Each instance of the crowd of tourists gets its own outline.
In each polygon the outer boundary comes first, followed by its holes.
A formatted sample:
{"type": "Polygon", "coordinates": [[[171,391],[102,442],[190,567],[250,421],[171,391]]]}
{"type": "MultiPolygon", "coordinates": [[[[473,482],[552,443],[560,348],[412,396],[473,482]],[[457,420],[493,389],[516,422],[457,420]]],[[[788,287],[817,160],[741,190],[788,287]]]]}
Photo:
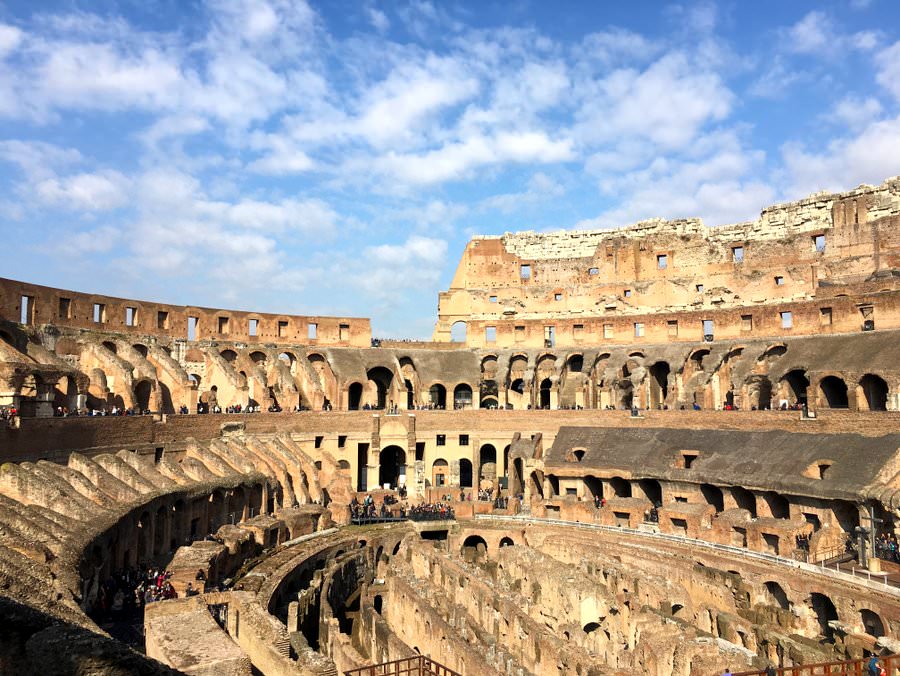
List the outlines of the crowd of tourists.
{"type": "Polygon", "coordinates": [[[900,563],[900,550],[896,536],[883,533],[875,540],[875,554],[878,558],[889,561],[900,563]]]}
{"type": "Polygon", "coordinates": [[[407,516],[410,520],[417,521],[442,520],[451,520],[455,518],[454,510],[450,505],[445,502],[427,503],[411,506],[408,511],[407,516]]]}
{"type": "Polygon", "coordinates": [[[16,407],[12,406],[10,407],[0,407],[0,420],[1,420],[10,426],[14,426],[18,415],[18,411],[16,407]]]}
{"type": "Polygon", "coordinates": [[[91,614],[102,619],[118,619],[131,616],[137,611],[142,611],[145,606],[151,603],[178,597],[170,582],[171,573],[163,569],[150,568],[144,569],[130,567],[115,572],[102,583],[98,589],[96,601],[91,614]]]}
{"type": "Polygon", "coordinates": [[[119,416],[129,416],[150,415],[153,413],[148,409],[142,409],[134,407],[120,407],[115,405],[109,408],[105,407],[97,409],[73,409],[71,410],[64,406],[57,406],[54,412],[54,417],[96,417],[119,416]]]}

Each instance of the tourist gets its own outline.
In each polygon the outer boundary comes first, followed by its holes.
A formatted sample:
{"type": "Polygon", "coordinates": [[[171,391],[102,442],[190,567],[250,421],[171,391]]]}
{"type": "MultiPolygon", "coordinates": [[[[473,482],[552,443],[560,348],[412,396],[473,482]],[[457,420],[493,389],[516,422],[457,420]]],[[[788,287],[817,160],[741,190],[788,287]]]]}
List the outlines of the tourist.
{"type": "Polygon", "coordinates": [[[767,667],[765,671],[765,676],[776,676],[777,674],[775,667],[770,663],[767,667]]]}

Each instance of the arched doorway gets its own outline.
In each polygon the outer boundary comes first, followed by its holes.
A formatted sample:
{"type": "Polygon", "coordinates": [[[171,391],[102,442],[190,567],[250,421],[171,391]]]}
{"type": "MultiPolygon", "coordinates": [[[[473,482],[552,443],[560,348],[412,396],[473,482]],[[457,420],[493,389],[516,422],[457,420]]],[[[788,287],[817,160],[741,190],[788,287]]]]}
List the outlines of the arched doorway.
{"type": "Polygon", "coordinates": [[[358,410],[362,399],[363,387],[361,383],[356,382],[349,384],[348,391],[348,410],[358,410]]]}
{"type": "Polygon", "coordinates": [[[464,488],[471,488],[473,485],[473,468],[471,460],[464,458],[460,460],[459,474],[460,486],[464,488]]]}
{"type": "Polygon", "coordinates": [[[864,405],[859,408],[866,408],[871,411],[883,411],[887,410],[887,402],[889,389],[885,380],[878,376],[873,374],[867,374],[860,380],[859,385],[862,392],[861,405],[864,401],[864,405]]]}
{"type": "Polygon", "coordinates": [[[141,380],[135,387],[135,400],[137,408],[142,412],[150,409],[150,403],[152,388],[153,388],[152,383],[148,380],[141,380]]]}
{"type": "Polygon", "coordinates": [[[433,408],[442,409],[446,408],[446,388],[440,384],[433,384],[429,390],[429,398],[433,408]]]}
{"type": "Polygon", "coordinates": [[[655,409],[663,406],[666,402],[668,395],[668,380],[671,369],[669,363],[660,361],[654,364],[649,368],[650,378],[650,406],[655,409]]]}
{"type": "Polygon", "coordinates": [[[472,404],[472,387],[465,383],[460,383],[454,390],[454,409],[460,409],[471,408],[472,404]]]}
{"type": "Polygon", "coordinates": [[[393,379],[393,373],[385,367],[380,366],[367,370],[367,376],[368,380],[375,383],[377,390],[377,401],[375,405],[379,409],[384,409],[388,404],[388,397],[393,379]]]}
{"type": "Polygon", "coordinates": [[[495,447],[491,444],[483,444],[480,449],[479,453],[480,475],[479,479],[495,479],[499,473],[496,466],[497,458],[497,452],[495,447]]]}
{"type": "Polygon", "coordinates": [[[467,324],[463,321],[458,321],[451,325],[451,342],[465,343],[467,336],[467,324]]]}
{"type": "Polygon", "coordinates": [[[790,404],[800,403],[801,405],[807,403],[807,391],[810,383],[803,370],[795,369],[785,374],[781,381],[786,385],[785,393],[790,404]]]}
{"type": "Polygon", "coordinates": [[[823,399],[828,408],[837,409],[844,409],[848,408],[848,389],[846,383],[842,379],[835,376],[827,376],[820,381],[819,388],[823,399]]]}
{"type": "Polygon", "coordinates": [[[709,484],[701,484],[701,492],[708,504],[714,506],[717,513],[724,511],[724,497],[721,489],[716,486],[709,484]]]}
{"type": "Polygon", "coordinates": [[[379,457],[379,487],[387,486],[391,488],[396,488],[405,484],[406,463],[404,450],[400,447],[395,445],[391,445],[381,450],[379,457]]]}
{"type": "Polygon", "coordinates": [[[414,392],[413,384],[409,379],[405,379],[404,382],[406,388],[407,394],[407,399],[406,406],[409,411],[415,409],[414,392]]]}
{"type": "Polygon", "coordinates": [[[631,483],[622,477],[614,476],[609,479],[609,484],[615,496],[619,498],[628,498],[632,497],[632,492],[631,483]]]}
{"type": "Polygon", "coordinates": [[[833,640],[834,631],[829,622],[839,620],[835,605],[829,597],[821,593],[813,592],[810,598],[811,605],[819,624],[820,634],[829,640],[833,640]]]}
{"type": "Polygon", "coordinates": [[[540,409],[550,409],[551,397],[552,382],[550,378],[546,378],[540,382],[539,403],[540,409]]]}
{"type": "Polygon", "coordinates": [[[432,467],[432,486],[438,487],[445,486],[449,483],[449,464],[445,459],[439,458],[434,461],[432,467]]]}

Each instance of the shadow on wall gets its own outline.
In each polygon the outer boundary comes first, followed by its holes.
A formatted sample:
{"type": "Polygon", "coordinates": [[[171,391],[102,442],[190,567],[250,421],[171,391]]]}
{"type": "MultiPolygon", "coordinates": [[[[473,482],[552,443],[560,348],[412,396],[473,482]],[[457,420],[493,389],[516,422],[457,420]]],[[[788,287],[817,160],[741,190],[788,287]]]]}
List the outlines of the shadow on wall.
{"type": "Polygon", "coordinates": [[[45,676],[59,676],[83,673],[102,673],[109,676],[174,676],[180,673],[130,649],[124,644],[80,626],[64,621],[5,597],[0,597],[0,622],[4,628],[0,635],[0,674],[41,674],[45,676]]]}

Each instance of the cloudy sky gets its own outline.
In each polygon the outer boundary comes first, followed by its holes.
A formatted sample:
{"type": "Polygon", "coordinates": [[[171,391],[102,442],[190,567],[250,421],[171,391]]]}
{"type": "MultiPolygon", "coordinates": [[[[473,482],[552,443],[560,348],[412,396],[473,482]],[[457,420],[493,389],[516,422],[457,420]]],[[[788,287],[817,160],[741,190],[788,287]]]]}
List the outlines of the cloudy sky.
{"type": "Polygon", "coordinates": [[[177,303],[296,313],[371,316],[376,336],[429,337],[434,323],[438,289],[447,288],[460,254],[471,234],[618,226],[652,216],[701,216],[710,226],[754,218],[763,206],[824,189],[842,189],[900,174],[900,2],[893,0],[706,2],[670,4],[655,0],[623,2],[477,1],[471,3],[261,0],[0,0],[0,276],[80,290],[177,303]]]}

